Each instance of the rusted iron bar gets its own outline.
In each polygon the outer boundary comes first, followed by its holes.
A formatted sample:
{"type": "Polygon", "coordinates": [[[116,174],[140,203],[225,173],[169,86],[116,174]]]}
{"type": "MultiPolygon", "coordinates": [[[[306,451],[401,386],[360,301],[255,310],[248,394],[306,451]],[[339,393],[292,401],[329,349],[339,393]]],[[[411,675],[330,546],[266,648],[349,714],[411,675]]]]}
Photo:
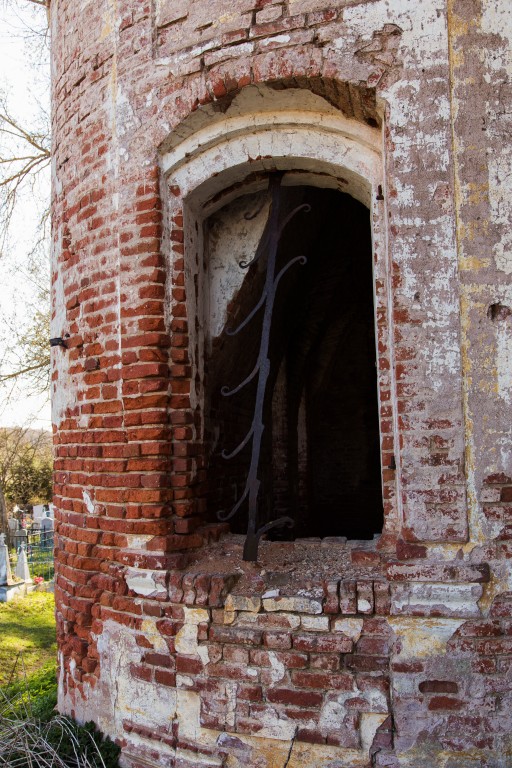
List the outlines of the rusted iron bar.
{"type": "Polygon", "coordinates": [[[239,392],[257,376],[258,378],[253,420],[249,431],[236,448],[230,452],[223,451],[222,456],[227,460],[234,458],[251,442],[252,449],[250,465],[244,490],[241,496],[229,513],[218,513],[218,518],[223,521],[231,519],[238,511],[246,500],[248,501],[248,527],[242,559],[249,561],[257,561],[259,541],[262,535],[275,527],[294,526],[293,518],[283,516],[258,528],[258,499],[261,482],[259,478],[260,458],[263,434],[265,429],[264,418],[264,406],[271,366],[269,350],[273,311],[277,289],[280,281],[290,268],[296,264],[304,265],[307,261],[304,256],[293,257],[276,275],[276,260],[280,238],[286,226],[299,211],[310,211],[310,206],[306,204],[298,206],[280,222],[281,184],[283,174],[275,174],[270,177],[269,184],[271,203],[268,219],[254,258],[250,261],[240,261],[240,268],[245,269],[257,262],[266,250],[267,258],[265,282],[261,298],[253,309],[241,323],[233,331],[226,331],[230,335],[236,335],[263,309],[262,330],[258,357],[252,372],[239,384],[232,388],[224,386],[221,390],[222,395],[227,397],[232,396],[239,392]]]}

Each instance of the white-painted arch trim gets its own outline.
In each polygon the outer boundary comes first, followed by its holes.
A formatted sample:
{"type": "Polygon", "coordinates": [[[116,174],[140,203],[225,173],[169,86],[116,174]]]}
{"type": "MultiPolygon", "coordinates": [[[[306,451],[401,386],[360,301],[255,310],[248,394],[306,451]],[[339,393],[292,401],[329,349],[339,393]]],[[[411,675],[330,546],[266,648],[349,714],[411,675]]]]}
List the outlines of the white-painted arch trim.
{"type": "MultiPolygon", "coordinates": [[[[311,111],[287,110],[282,112],[249,114],[218,120],[186,138],[162,156],[162,168],[170,183],[179,187],[182,196],[196,213],[210,214],[217,206],[207,204],[228,187],[259,171],[301,171],[311,176],[309,183],[319,186],[334,186],[348,193],[370,208],[372,190],[382,183],[382,166],[379,148],[381,137],[378,130],[342,116],[311,111]]],[[[295,181],[290,177],[286,183],[304,183],[304,178],[295,181]]]]}

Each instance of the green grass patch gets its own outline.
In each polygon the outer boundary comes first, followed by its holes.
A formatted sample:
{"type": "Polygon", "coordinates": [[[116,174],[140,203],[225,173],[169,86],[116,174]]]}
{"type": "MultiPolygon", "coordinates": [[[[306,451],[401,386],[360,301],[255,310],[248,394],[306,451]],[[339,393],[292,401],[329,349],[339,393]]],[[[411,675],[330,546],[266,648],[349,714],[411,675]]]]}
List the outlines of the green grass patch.
{"type": "Polygon", "coordinates": [[[53,593],[34,592],[29,596],[0,604],[0,766],[25,768],[118,768],[119,747],[100,733],[92,722],[80,725],[70,718],[61,716],[55,710],[57,699],[55,621],[53,593]]]}
{"type": "Polygon", "coordinates": [[[6,699],[10,702],[9,711],[13,716],[19,718],[33,717],[47,723],[54,715],[57,701],[56,661],[48,661],[45,665],[28,676],[19,676],[14,683],[0,688],[1,700],[5,706],[6,699]]]}
{"type": "Polygon", "coordinates": [[[14,681],[19,677],[29,676],[36,671],[46,668],[53,664],[54,671],[57,647],[55,632],[54,599],[53,593],[35,592],[25,597],[15,599],[8,603],[0,603],[0,687],[8,684],[12,676],[14,681]],[[13,675],[12,674],[16,661],[21,651],[23,664],[19,658],[13,675]]]}

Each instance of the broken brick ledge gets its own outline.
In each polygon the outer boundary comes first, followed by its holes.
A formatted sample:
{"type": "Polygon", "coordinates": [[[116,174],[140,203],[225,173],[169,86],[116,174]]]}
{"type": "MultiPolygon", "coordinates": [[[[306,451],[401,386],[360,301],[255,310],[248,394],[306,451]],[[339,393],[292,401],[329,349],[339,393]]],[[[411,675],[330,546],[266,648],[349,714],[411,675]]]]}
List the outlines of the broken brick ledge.
{"type": "Polygon", "coordinates": [[[201,607],[222,608],[229,613],[241,611],[269,613],[284,611],[314,616],[347,615],[382,615],[441,616],[469,618],[482,615],[478,603],[491,576],[488,564],[434,562],[426,560],[404,564],[379,555],[369,546],[372,542],[350,542],[330,539],[289,542],[262,542],[259,563],[247,563],[242,560],[243,537],[229,534],[195,555],[187,564],[185,570],[164,571],[159,569],[127,567],[124,573],[128,589],[127,600],[143,597],[147,599],[201,607]],[[377,558],[352,557],[354,553],[377,554],[377,558]]]}

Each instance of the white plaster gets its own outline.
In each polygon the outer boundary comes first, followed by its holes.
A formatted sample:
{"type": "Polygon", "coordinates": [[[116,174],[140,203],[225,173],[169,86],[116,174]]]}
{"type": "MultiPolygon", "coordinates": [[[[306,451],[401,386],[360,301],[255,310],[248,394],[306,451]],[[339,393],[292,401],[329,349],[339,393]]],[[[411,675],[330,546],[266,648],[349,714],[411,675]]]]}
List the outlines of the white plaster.
{"type": "Polygon", "coordinates": [[[141,632],[151,643],[155,651],[167,653],[168,651],[168,647],[164,638],[158,630],[157,625],[157,618],[146,618],[142,621],[141,628],[141,632]]]}
{"type": "Polygon", "coordinates": [[[360,733],[363,743],[369,739],[374,724],[375,728],[370,741],[370,746],[377,729],[387,716],[389,710],[386,696],[376,688],[372,689],[360,690],[357,685],[356,679],[354,678],[352,690],[340,692],[329,696],[322,706],[318,725],[323,729],[336,732],[347,713],[347,702],[353,698],[364,699],[368,705],[367,717],[365,721],[365,729],[363,734],[363,719],[360,733]]]}
{"type": "MultiPolygon", "coordinates": [[[[320,96],[303,89],[290,89],[277,91],[261,84],[244,88],[233,101],[225,114],[221,114],[210,105],[201,107],[181,124],[177,128],[163,145],[164,152],[177,147],[186,139],[192,137],[190,145],[185,145],[182,152],[188,152],[199,143],[203,145],[214,140],[216,136],[221,135],[226,121],[233,121],[237,118],[247,119],[251,115],[261,120],[269,120],[282,121],[281,113],[303,112],[320,113],[326,118],[340,119],[340,111],[320,96]]],[[[366,143],[377,148],[380,144],[379,131],[351,119],[342,117],[348,135],[363,135],[366,143]]],[[[232,129],[237,131],[243,123],[230,122],[232,129]]]]}
{"type": "Polygon", "coordinates": [[[290,35],[282,34],[284,35],[276,35],[270,38],[263,39],[260,43],[261,46],[264,47],[281,43],[284,44],[290,41],[290,35]]]}
{"type": "Polygon", "coordinates": [[[396,657],[401,661],[412,659],[426,658],[432,656],[444,655],[446,651],[446,646],[451,637],[465,621],[464,619],[405,617],[389,617],[387,621],[399,639],[400,650],[396,657]]]}
{"type": "Polygon", "coordinates": [[[61,195],[63,186],[61,181],[58,175],[56,167],[56,155],[54,154],[51,160],[51,174],[52,184],[54,188],[56,196],[61,195]]]}
{"type": "Polygon", "coordinates": [[[333,627],[333,631],[342,633],[351,639],[355,643],[360,639],[363,626],[363,619],[351,618],[344,618],[342,619],[336,619],[333,627]]]}
{"type": "Polygon", "coordinates": [[[273,683],[277,683],[285,677],[286,673],[286,669],[284,664],[280,662],[276,654],[272,650],[269,654],[269,659],[271,666],[271,678],[273,683]]]}
{"type": "Polygon", "coordinates": [[[191,608],[184,607],[184,624],[177,634],[175,640],[175,647],[177,652],[187,655],[195,656],[199,656],[203,664],[208,664],[210,659],[207,646],[198,644],[198,624],[209,621],[209,612],[203,609],[191,608]]]}
{"type": "Polygon", "coordinates": [[[512,318],[507,318],[507,320],[498,324],[497,330],[496,347],[496,366],[497,372],[498,394],[508,405],[512,405],[512,318]]]}
{"type": "Polygon", "coordinates": [[[388,713],[388,702],[385,694],[378,688],[368,688],[363,692],[363,696],[368,703],[369,709],[374,713],[388,713]]]}
{"type": "Polygon", "coordinates": [[[481,612],[478,605],[478,601],[482,594],[482,586],[478,584],[434,583],[423,583],[392,584],[391,614],[398,614],[417,609],[441,611],[448,615],[467,617],[479,617],[481,612]]]}
{"type": "Polygon", "coordinates": [[[127,547],[130,549],[135,549],[139,550],[141,549],[145,549],[147,542],[151,540],[155,536],[151,535],[129,534],[126,535],[127,543],[127,547]]]}
{"type": "Polygon", "coordinates": [[[510,467],[512,464],[512,431],[510,428],[503,436],[498,439],[497,443],[497,447],[499,451],[500,461],[501,467],[506,468],[510,467]]]}
{"type": "Polygon", "coordinates": [[[371,184],[378,183],[376,176],[380,176],[380,132],[355,120],[346,118],[322,98],[308,92],[291,89],[277,93],[263,86],[245,88],[233,102],[225,115],[216,114],[204,109],[191,120],[195,125],[192,134],[182,138],[186,131],[182,130],[180,136],[171,137],[162,156],[162,166],[165,173],[172,174],[173,183],[178,183],[185,196],[204,182],[208,182],[196,203],[199,210],[207,199],[227,186],[226,179],[214,178],[222,170],[231,169],[231,173],[240,173],[235,168],[250,161],[252,172],[258,168],[270,170],[276,167],[296,169],[302,163],[310,172],[326,170],[317,166],[321,156],[339,171],[343,167],[343,177],[349,182],[343,189],[368,205],[371,184]],[[317,161],[308,167],[307,160],[313,158],[317,161]]]}
{"type": "MultiPolygon", "coordinates": [[[[116,122],[117,134],[120,137],[139,126],[140,120],[136,115],[127,95],[123,91],[118,82],[116,90],[116,122]]],[[[119,147],[120,156],[124,150],[126,160],[127,153],[125,148],[119,147]]]]}
{"type": "Polygon", "coordinates": [[[244,196],[235,200],[208,220],[208,271],[207,290],[208,336],[210,340],[220,335],[226,323],[228,306],[232,298],[240,288],[248,272],[239,266],[240,261],[249,261],[254,255],[268,217],[269,201],[264,204],[265,192],[257,196],[244,196]],[[249,214],[261,207],[255,217],[248,221],[243,214],[249,214]]]}
{"type": "Polygon", "coordinates": [[[236,682],[227,682],[225,685],[227,703],[226,724],[231,728],[235,728],[236,716],[236,708],[238,685],[236,682]]]}
{"type": "MultiPolygon", "coordinates": [[[[300,113],[286,116],[289,120],[297,119],[298,123],[245,126],[252,133],[240,137],[236,132],[233,136],[225,125],[225,132],[214,146],[206,149],[201,148],[184,163],[171,154],[163,158],[164,169],[172,175],[173,183],[177,183],[186,197],[194,189],[193,206],[197,213],[204,208],[206,202],[248,174],[248,163],[252,173],[258,170],[290,170],[298,168],[317,174],[317,178],[340,177],[339,188],[369,207],[371,202],[371,189],[381,182],[380,159],[376,151],[353,139],[322,124],[321,115],[312,115],[316,120],[312,125],[300,124],[300,113]]],[[[212,208],[204,210],[209,214],[226,201],[220,200],[212,208]]],[[[292,176],[288,183],[296,184],[297,180],[292,176]]],[[[261,187],[267,186],[262,182],[261,187]]]]}
{"type": "Polygon", "coordinates": [[[427,366],[427,379],[429,383],[435,391],[439,391],[443,389],[444,383],[444,377],[447,375],[453,376],[460,372],[460,349],[457,344],[451,347],[447,344],[448,338],[448,334],[444,331],[442,340],[433,339],[431,346],[428,351],[427,366]]]}
{"type": "Polygon", "coordinates": [[[253,613],[257,613],[261,607],[261,599],[256,597],[249,597],[241,595],[230,595],[226,598],[225,605],[225,611],[231,612],[234,611],[245,611],[253,613]]]}
{"type": "Polygon", "coordinates": [[[194,685],[194,680],[190,677],[186,675],[180,674],[176,674],[176,689],[191,687],[194,685]]]}
{"type": "Polygon", "coordinates": [[[388,714],[370,713],[362,712],[361,717],[360,734],[362,747],[364,751],[368,751],[372,745],[374,739],[378,728],[385,720],[388,714]]]}
{"type": "Polygon", "coordinates": [[[512,195],[510,191],[510,185],[512,177],[512,152],[503,149],[498,153],[494,153],[488,157],[489,198],[493,220],[496,224],[501,225],[501,237],[494,247],[494,255],[497,268],[508,275],[512,275],[512,231],[509,224],[512,219],[512,195]]]}
{"type": "Polygon", "coordinates": [[[90,514],[93,514],[95,509],[95,505],[88,492],[84,489],[82,492],[82,494],[85,506],[87,510],[90,514]]]}
{"type": "Polygon", "coordinates": [[[282,741],[286,741],[291,740],[296,730],[296,723],[292,720],[286,719],[284,715],[281,719],[279,712],[272,707],[268,706],[264,714],[259,717],[259,724],[263,726],[258,730],[258,736],[264,739],[276,739],[282,741]]]}
{"type": "MultiPolygon", "coordinates": [[[[69,713],[73,710],[76,719],[82,722],[90,719],[92,711],[100,729],[114,738],[123,738],[124,732],[122,722],[126,719],[165,732],[169,730],[176,713],[176,693],[171,687],[159,686],[133,678],[129,670],[130,664],[140,662],[142,649],[136,645],[135,638],[131,631],[110,620],[104,621],[102,634],[97,637],[97,647],[100,655],[101,677],[93,688],[87,683],[83,683],[84,699],[75,691],[64,694],[62,676],[60,685],[59,704],[61,711],[69,713]]],[[[146,626],[143,630],[146,635],[146,626]]],[[[71,666],[75,665],[72,659],[71,666]]]]}
{"type": "Polygon", "coordinates": [[[176,712],[180,725],[180,733],[183,737],[198,740],[200,737],[200,697],[198,693],[191,691],[187,691],[177,690],[176,712]]]}
{"type": "Polygon", "coordinates": [[[413,185],[404,184],[398,177],[394,182],[397,194],[396,200],[397,204],[406,207],[416,205],[420,205],[416,199],[416,191],[413,185]]]}
{"type": "Polygon", "coordinates": [[[320,631],[324,632],[329,630],[329,616],[301,616],[301,624],[304,629],[310,631],[320,631]]]}
{"type": "Polygon", "coordinates": [[[482,31],[490,34],[497,35],[505,44],[501,47],[497,45],[493,46],[493,57],[498,60],[497,65],[500,69],[504,67],[512,79],[512,7],[509,0],[494,0],[482,3],[480,23],[482,31]]]}
{"type": "Polygon", "coordinates": [[[178,632],[175,638],[175,647],[177,652],[186,655],[198,656],[198,627],[194,624],[185,624],[178,632]]]}
{"type": "Polygon", "coordinates": [[[146,597],[150,595],[166,595],[167,591],[164,585],[156,582],[154,578],[154,572],[149,570],[135,569],[130,568],[127,572],[126,577],[126,582],[129,589],[139,595],[146,597]]]}
{"type": "Polygon", "coordinates": [[[336,695],[336,697],[328,700],[323,704],[320,712],[319,723],[320,728],[330,731],[336,731],[339,727],[347,713],[345,702],[349,699],[354,698],[359,692],[354,684],[354,690],[347,692],[342,692],[336,695]]]}
{"type": "Polygon", "coordinates": [[[364,613],[368,613],[372,610],[372,606],[370,602],[367,600],[363,598],[358,598],[357,602],[357,606],[358,612],[364,613]]]}

